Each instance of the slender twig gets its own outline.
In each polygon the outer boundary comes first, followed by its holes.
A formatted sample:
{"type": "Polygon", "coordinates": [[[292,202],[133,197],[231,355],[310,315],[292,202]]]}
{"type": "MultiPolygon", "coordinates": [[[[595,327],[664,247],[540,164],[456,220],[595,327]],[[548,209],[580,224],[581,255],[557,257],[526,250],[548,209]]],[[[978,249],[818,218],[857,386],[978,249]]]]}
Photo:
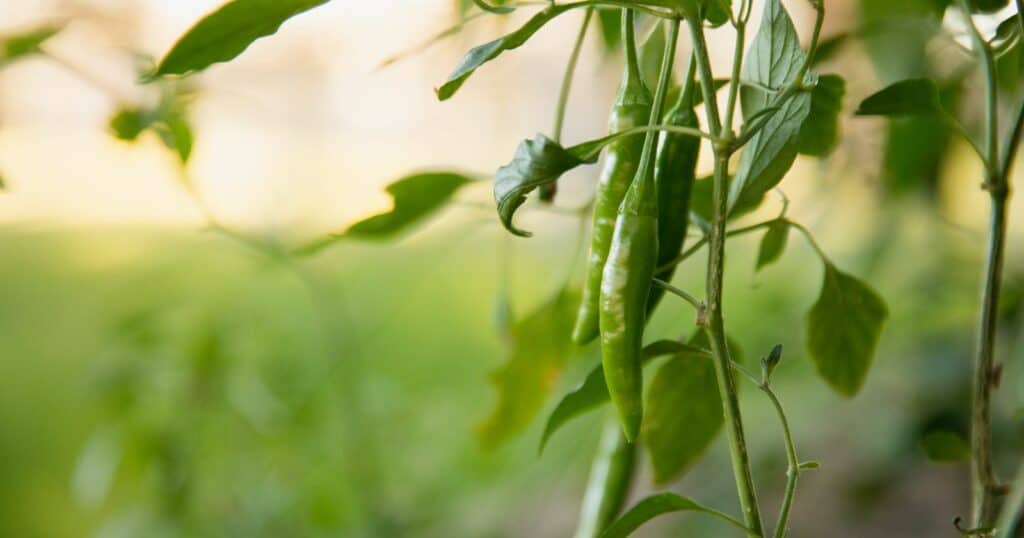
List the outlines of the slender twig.
{"type": "Polygon", "coordinates": [[[704,308],[704,303],[689,293],[663,280],[656,278],[652,280],[654,284],[662,288],[668,292],[681,298],[691,305],[700,314],[704,308]]]}
{"type": "Polygon", "coordinates": [[[574,76],[586,34],[595,9],[594,7],[589,7],[586,11],[564,73],[559,93],[556,109],[554,126],[552,132],[552,140],[560,143],[563,130],[564,121],[566,114],[567,106],[574,76]]]}
{"type": "Polygon", "coordinates": [[[1021,518],[1021,513],[1024,508],[1024,464],[1022,464],[1008,496],[1005,500],[1003,511],[996,524],[997,534],[997,538],[1010,538],[1014,537],[1021,518]]]}
{"type": "Polygon", "coordinates": [[[986,128],[986,175],[984,186],[991,196],[991,215],[988,250],[984,275],[972,388],[971,429],[971,470],[972,486],[971,523],[974,528],[990,527],[996,518],[997,499],[1002,492],[992,464],[991,398],[998,380],[994,355],[996,342],[999,299],[1002,282],[1006,239],[1008,186],[999,164],[998,86],[994,53],[974,23],[968,0],[960,0],[960,5],[982,63],[986,88],[985,114],[986,128]]]}
{"type": "Polygon", "coordinates": [[[810,245],[822,260],[829,260],[828,256],[821,246],[817,242],[810,230],[804,225],[791,220],[786,219],[786,222],[792,227],[797,229],[803,234],[810,245]]]}
{"type": "MultiPolygon", "coordinates": [[[[709,238],[704,236],[676,258],[658,267],[656,272],[660,273],[669,270],[683,262],[695,254],[709,242],[709,238]]],[[[748,234],[758,230],[766,228],[775,223],[778,219],[771,220],[762,222],[733,230],[729,230],[726,234],[727,237],[731,237],[748,234]]]]}
{"type": "MultiPolygon", "coordinates": [[[[707,279],[707,306],[703,324],[713,352],[717,381],[722,400],[731,459],[740,507],[750,536],[763,536],[763,526],[750,464],[737,392],[730,366],[731,360],[726,339],[722,309],[726,223],[728,212],[725,184],[727,178],[730,149],[727,144],[715,144],[715,163],[713,204],[714,208],[710,234],[707,279]]],[[[718,138],[722,138],[723,130],[715,95],[714,80],[702,21],[694,17],[687,17],[705,99],[705,111],[712,134],[718,138]]]]}

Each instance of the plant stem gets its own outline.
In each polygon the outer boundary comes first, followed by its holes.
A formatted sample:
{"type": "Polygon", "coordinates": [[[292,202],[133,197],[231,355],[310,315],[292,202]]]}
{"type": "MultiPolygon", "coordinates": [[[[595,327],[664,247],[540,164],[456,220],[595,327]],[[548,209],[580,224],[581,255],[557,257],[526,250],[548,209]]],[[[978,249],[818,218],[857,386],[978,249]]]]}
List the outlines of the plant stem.
{"type": "Polygon", "coordinates": [[[595,9],[594,7],[589,7],[585,12],[581,26],[568,61],[561,85],[556,108],[555,121],[552,133],[552,139],[556,142],[560,142],[562,137],[564,120],[565,119],[568,100],[570,94],[574,76],[586,34],[595,9]]]}
{"type": "Polygon", "coordinates": [[[986,176],[984,187],[990,194],[991,214],[988,249],[984,274],[972,389],[971,430],[971,464],[972,490],[971,521],[974,528],[991,527],[996,517],[1001,491],[992,465],[991,399],[998,382],[997,368],[994,355],[996,345],[999,302],[1004,267],[1009,187],[1001,169],[999,156],[998,89],[994,54],[974,24],[967,0],[960,0],[960,6],[965,16],[984,69],[986,88],[986,159],[986,176]]]}
{"type": "Polygon", "coordinates": [[[635,467],[636,445],[628,442],[623,435],[617,417],[612,413],[605,423],[598,452],[594,460],[582,506],[575,538],[597,538],[614,520],[620,511],[628,495],[635,467]]]}
{"type": "Polygon", "coordinates": [[[790,427],[783,407],[781,402],[768,383],[764,382],[760,386],[761,390],[768,396],[776,410],[783,431],[786,448],[788,465],[787,472],[787,482],[782,504],[774,533],[774,538],[782,538],[786,535],[789,516],[795,494],[798,477],[800,473],[799,463],[790,427]]]}
{"type": "Polygon", "coordinates": [[[1005,501],[1003,511],[996,524],[997,534],[998,538],[1012,538],[1016,535],[1016,531],[1021,518],[1021,512],[1024,507],[1024,464],[1022,464],[1011,490],[1005,501]]]}
{"type": "MultiPolygon", "coordinates": [[[[763,527],[752,475],[734,377],[731,372],[731,359],[726,340],[722,306],[727,210],[726,182],[730,155],[729,144],[714,144],[715,160],[713,202],[714,209],[709,244],[707,279],[707,301],[704,325],[713,353],[717,380],[722,400],[734,476],[741,509],[750,536],[763,536],[763,527]]],[[[686,17],[691,32],[695,57],[701,77],[709,128],[716,138],[722,139],[723,127],[719,115],[712,70],[705,36],[701,21],[692,17],[686,17]]]]}

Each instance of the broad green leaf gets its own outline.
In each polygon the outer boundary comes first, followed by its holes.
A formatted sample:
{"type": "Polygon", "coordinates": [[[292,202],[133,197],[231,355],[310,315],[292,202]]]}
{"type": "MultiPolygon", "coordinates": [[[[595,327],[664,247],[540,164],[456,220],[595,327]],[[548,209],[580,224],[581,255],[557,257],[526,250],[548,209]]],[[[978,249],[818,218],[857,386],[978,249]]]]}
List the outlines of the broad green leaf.
{"type": "MultiPolygon", "coordinates": [[[[742,104],[745,118],[749,118],[769,106],[781,106],[770,117],[761,129],[743,149],[735,180],[730,188],[729,201],[730,208],[758,199],[780,182],[793,163],[797,155],[799,131],[811,108],[811,92],[800,91],[782,103],[774,103],[775,96],[752,88],[746,88],[742,93],[742,104]]],[[[779,0],[766,0],[761,26],[748,52],[749,59],[744,66],[744,78],[767,88],[782,88],[799,81],[793,80],[798,76],[806,57],[791,19],[779,0]]]]}
{"type": "Polygon", "coordinates": [[[0,64],[6,64],[30,55],[40,52],[42,44],[60,32],[64,26],[52,25],[34,29],[21,33],[0,38],[0,64]]]}
{"type": "MultiPolygon", "coordinates": [[[[602,366],[598,364],[587,376],[581,384],[563,397],[550,414],[540,441],[539,452],[543,451],[551,436],[565,424],[572,419],[608,402],[609,396],[602,366]]],[[[694,358],[706,356],[707,351],[691,344],[685,344],[670,340],[662,340],[645,346],[643,353],[643,358],[645,362],[661,356],[671,355],[694,358]]]]}
{"type": "Polygon", "coordinates": [[[717,510],[702,505],[686,497],[671,493],[662,493],[645,498],[631,508],[616,521],[602,534],[600,538],[626,538],[642,525],[659,516],[670,513],[687,511],[708,514],[746,531],[746,527],[739,521],[717,510]]]}
{"type": "Polygon", "coordinates": [[[856,112],[857,116],[883,116],[892,117],[922,115],[937,115],[943,113],[939,90],[934,81],[927,78],[918,78],[897,82],[870,96],[863,101],[856,112]]]}
{"type": "Polygon", "coordinates": [[[714,363],[709,356],[689,357],[677,356],[672,358],[658,369],[648,389],[642,435],[653,467],[654,481],[659,484],[665,484],[678,478],[697,461],[719,433],[724,422],[714,363]]]}
{"type": "Polygon", "coordinates": [[[460,188],[475,181],[471,178],[457,173],[447,172],[428,172],[411,175],[389,185],[386,189],[393,199],[393,207],[390,211],[370,217],[354,224],[343,233],[344,237],[360,239],[388,239],[405,232],[443,208],[460,188]]]}
{"type": "Polygon", "coordinates": [[[515,235],[530,237],[530,233],[516,228],[512,222],[515,211],[525,202],[528,194],[542,185],[553,182],[566,172],[580,165],[595,162],[599,153],[588,155],[576,148],[564,148],[544,135],[538,134],[534,140],[525,140],[521,142],[511,163],[499,168],[495,176],[494,194],[500,218],[504,226],[515,235]]]}
{"type": "Polygon", "coordinates": [[[930,461],[945,463],[964,461],[970,457],[970,445],[962,436],[954,432],[941,430],[930,432],[920,439],[919,444],[930,461]]]}
{"type": "Polygon", "coordinates": [[[781,256],[785,249],[790,227],[788,222],[783,219],[778,219],[770,224],[760,244],[759,249],[756,268],[759,270],[777,261],[781,256]]]}
{"type": "Polygon", "coordinates": [[[533,35],[554,18],[572,8],[572,5],[551,5],[533,16],[519,29],[494,41],[475,47],[468,52],[442,85],[436,91],[438,98],[443,101],[450,98],[480,66],[496,58],[504,52],[518,48],[527,42],[533,35]]]}
{"type": "Polygon", "coordinates": [[[169,75],[181,75],[203,70],[213,64],[234,59],[260,38],[276,33],[283,23],[295,16],[326,3],[330,0],[232,0],[201,20],[180,38],[159,64],[151,78],[169,75]]]}
{"type": "Polygon", "coordinates": [[[829,262],[825,261],[823,284],[819,298],[808,314],[808,350],[820,376],[839,394],[849,397],[855,396],[863,384],[872,361],[883,325],[888,316],[888,309],[881,297],[867,285],[856,278],[839,270],[829,262]]]}
{"type": "Polygon", "coordinates": [[[825,75],[820,77],[817,84],[811,94],[811,106],[809,114],[802,126],[799,135],[799,153],[816,157],[824,157],[830,154],[838,143],[839,133],[839,116],[842,109],[842,101],[846,91],[846,84],[844,79],[838,75],[825,75]]]}
{"type": "Polygon", "coordinates": [[[525,429],[541,409],[547,396],[558,380],[573,349],[570,337],[578,297],[571,293],[563,291],[513,326],[510,330],[508,356],[503,365],[490,376],[498,392],[497,402],[489,416],[477,427],[477,437],[483,447],[492,448],[525,429]]]}

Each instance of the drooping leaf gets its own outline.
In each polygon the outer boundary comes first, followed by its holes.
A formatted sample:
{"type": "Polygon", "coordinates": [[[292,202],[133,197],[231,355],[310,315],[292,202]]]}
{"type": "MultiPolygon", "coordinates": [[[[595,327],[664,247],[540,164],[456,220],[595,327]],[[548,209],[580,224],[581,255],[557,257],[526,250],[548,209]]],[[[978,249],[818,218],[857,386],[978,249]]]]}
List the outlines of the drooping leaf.
{"type": "Polygon", "coordinates": [[[835,391],[844,396],[851,397],[857,394],[864,382],[873,359],[882,328],[888,316],[888,309],[881,297],[866,284],[854,277],[837,269],[832,263],[825,261],[823,284],[819,298],[808,314],[808,350],[819,374],[835,391]]]}
{"type": "Polygon", "coordinates": [[[530,233],[516,228],[512,222],[515,211],[526,201],[526,196],[535,189],[542,185],[553,182],[566,172],[582,164],[596,162],[598,154],[588,155],[576,148],[564,148],[544,135],[539,134],[532,140],[524,140],[519,146],[511,163],[499,168],[495,176],[494,194],[500,218],[504,226],[513,234],[529,238],[530,233]]]}
{"type": "Polygon", "coordinates": [[[570,337],[578,297],[566,291],[562,291],[512,327],[509,336],[508,357],[501,367],[492,374],[491,379],[498,392],[497,401],[491,413],[477,428],[477,438],[483,447],[492,448],[525,429],[542,407],[545,399],[558,380],[573,349],[570,337]]]}
{"type": "MultiPolygon", "coordinates": [[[[598,364],[586,377],[582,383],[563,397],[556,406],[549,416],[540,441],[539,452],[543,451],[551,436],[570,420],[608,402],[609,395],[602,366],[598,364]]],[[[646,362],[662,356],[673,355],[679,357],[689,357],[693,358],[706,357],[707,351],[692,344],[684,344],[678,341],[662,340],[645,346],[642,355],[646,362]]]]}
{"type": "Polygon", "coordinates": [[[833,151],[838,142],[839,134],[839,117],[842,107],[842,101],[846,91],[846,82],[840,75],[825,75],[820,77],[817,84],[811,94],[811,106],[810,111],[799,132],[799,153],[816,157],[825,157],[833,151]]]}
{"type": "Polygon", "coordinates": [[[189,116],[188,90],[177,85],[165,86],[160,102],[153,106],[141,107],[128,107],[117,110],[109,121],[109,128],[116,138],[130,142],[137,141],[142,134],[148,131],[155,133],[166,147],[175,152],[183,165],[189,161],[194,143],[194,138],[189,116]]]}
{"type": "Polygon", "coordinates": [[[866,98],[859,106],[856,115],[861,116],[881,116],[892,117],[922,115],[934,115],[941,114],[943,110],[938,87],[933,80],[926,78],[904,80],[893,84],[866,98]]]}
{"type": "Polygon", "coordinates": [[[0,65],[8,63],[39,52],[42,44],[63,30],[63,25],[49,25],[12,35],[0,37],[0,65]]]}
{"type": "Polygon", "coordinates": [[[188,116],[181,110],[172,110],[165,114],[162,119],[154,128],[161,140],[167,148],[175,151],[182,163],[187,163],[191,156],[194,143],[193,131],[188,116]]]}
{"type": "Polygon", "coordinates": [[[642,525],[659,516],[670,513],[687,511],[703,513],[720,519],[734,526],[746,531],[746,527],[739,521],[717,510],[702,505],[686,497],[671,493],[662,493],[645,498],[632,507],[616,521],[602,534],[600,538],[626,538],[642,525]]]}
{"type": "MultiPolygon", "coordinates": [[[[729,201],[730,208],[760,197],[778,184],[796,159],[800,129],[811,110],[811,92],[799,91],[781,103],[775,103],[775,95],[752,88],[747,88],[741,93],[744,116],[750,118],[767,107],[780,106],[779,110],[773,112],[758,132],[743,149],[735,180],[730,188],[729,201]]],[[[799,38],[791,19],[779,0],[767,0],[760,29],[749,50],[749,60],[744,67],[744,78],[766,88],[779,89],[800,81],[795,81],[807,56],[800,47],[799,38]]]]}
{"type": "Polygon", "coordinates": [[[760,244],[757,261],[756,269],[759,270],[777,261],[781,256],[785,249],[790,227],[788,222],[783,219],[778,219],[770,224],[760,244]]]}
{"type": "Polygon", "coordinates": [[[930,461],[945,463],[964,461],[970,457],[970,444],[959,434],[951,431],[940,430],[929,432],[919,440],[919,444],[930,461]]]}
{"type": "Polygon", "coordinates": [[[159,64],[151,78],[169,75],[181,75],[203,70],[213,64],[232,60],[242,53],[256,40],[276,33],[283,23],[295,16],[327,3],[330,0],[232,0],[202,19],[180,38],[159,64]]]}
{"type": "Polygon", "coordinates": [[[368,218],[352,225],[343,233],[344,237],[369,240],[389,239],[409,230],[444,207],[459,189],[475,180],[465,175],[451,172],[428,172],[415,174],[401,179],[389,185],[386,189],[393,199],[393,208],[389,211],[368,218]]]}
{"type": "Polygon", "coordinates": [[[496,58],[504,52],[518,48],[527,42],[533,35],[554,18],[572,8],[571,5],[552,5],[532,16],[522,27],[515,31],[491,42],[475,47],[468,52],[442,85],[436,91],[438,98],[443,101],[450,98],[480,66],[496,58]]]}
{"type": "Polygon", "coordinates": [[[678,478],[697,461],[721,430],[724,420],[714,364],[709,356],[675,356],[658,369],[648,389],[642,435],[652,464],[655,483],[665,484],[678,478]]]}

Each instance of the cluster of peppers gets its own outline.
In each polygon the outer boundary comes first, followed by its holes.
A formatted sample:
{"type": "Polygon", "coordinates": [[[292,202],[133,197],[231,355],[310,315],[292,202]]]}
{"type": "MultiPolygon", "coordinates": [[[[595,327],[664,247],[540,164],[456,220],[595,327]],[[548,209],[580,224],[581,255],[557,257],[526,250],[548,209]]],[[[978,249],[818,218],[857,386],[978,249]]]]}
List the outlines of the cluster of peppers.
{"type": "MultiPolygon", "coordinates": [[[[631,443],[639,436],[642,420],[642,338],[647,319],[664,293],[663,289],[653,285],[654,279],[670,280],[675,268],[669,264],[680,254],[687,234],[690,203],[701,139],[691,136],[651,131],[643,138],[625,137],[610,144],[598,186],[594,206],[592,239],[582,300],[572,336],[577,345],[585,345],[600,336],[603,367],[610,395],[621,422],[624,436],[631,443]]],[[[678,24],[670,25],[658,84],[653,99],[643,80],[637,52],[634,11],[625,8],[622,20],[626,62],[622,82],[612,110],[609,125],[612,134],[640,126],[662,124],[695,128],[700,126],[694,110],[694,65],[692,61],[676,102],[667,113],[663,112],[669,89],[678,33],[678,24]]]]}

